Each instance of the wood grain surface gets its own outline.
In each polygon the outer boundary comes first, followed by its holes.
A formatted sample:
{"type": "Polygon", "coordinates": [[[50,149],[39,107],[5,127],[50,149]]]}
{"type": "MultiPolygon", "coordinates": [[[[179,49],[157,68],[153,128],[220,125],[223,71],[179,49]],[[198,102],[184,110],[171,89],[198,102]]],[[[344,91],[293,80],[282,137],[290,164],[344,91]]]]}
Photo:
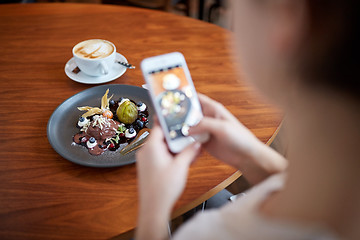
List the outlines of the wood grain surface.
{"type": "MultiPolygon", "coordinates": [[[[94,38],[106,39],[115,43],[118,51],[138,67],[110,83],[140,86],[144,83],[139,66],[141,60],[146,57],[176,51],[182,52],[185,56],[197,90],[221,102],[263,142],[267,142],[273,134],[280,123],[281,117],[279,112],[268,104],[238,75],[229,42],[232,36],[230,32],[214,25],[188,18],[157,11],[107,5],[87,4],[26,4],[0,5],[0,121],[1,125],[0,138],[0,239],[108,239],[130,230],[136,226],[137,204],[137,181],[135,164],[117,168],[102,169],[85,167],[74,164],[63,158],[54,151],[48,141],[46,133],[47,123],[55,108],[71,96],[92,86],[78,83],[71,80],[64,74],[64,65],[72,56],[71,50],[74,45],[82,40],[94,38]]],[[[224,188],[240,175],[236,170],[218,161],[206,153],[202,153],[198,160],[191,166],[187,188],[174,208],[174,216],[182,213],[224,188]]]]}

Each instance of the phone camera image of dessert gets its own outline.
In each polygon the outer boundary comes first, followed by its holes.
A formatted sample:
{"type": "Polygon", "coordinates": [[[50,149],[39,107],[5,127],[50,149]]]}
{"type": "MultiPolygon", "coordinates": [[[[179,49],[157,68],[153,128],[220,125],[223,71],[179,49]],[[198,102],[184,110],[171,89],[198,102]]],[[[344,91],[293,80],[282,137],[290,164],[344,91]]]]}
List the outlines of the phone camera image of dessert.
{"type": "Polygon", "coordinates": [[[191,91],[188,91],[188,87],[184,86],[183,88],[179,89],[180,85],[180,79],[174,73],[169,73],[164,76],[162,82],[162,86],[165,91],[159,95],[158,100],[161,108],[161,112],[169,129],[170,137],[173,139],[177,137],[183,136],[187,136],[188,134],[189,125],[185,122],[191,110],[191,100],[192,95],[191,91]]]}
{"type": "Polygon", "coordinates": [[[136,102],[128,98],[121,97],[117,100],[113,100],[113,95],[108,97],[109,90],[108,88],[101,100],[101,107],[90,107],[88,106],[78,107],[78,110],[86,112],[80,116],[76,124],[80,131],[73,136],[73,143],[86,147],[91,155],[100,155],[106,151],[115,151],[119,150],[122,155],[126,154],[138,148],[144,144],[146,137],[150,134],[150,129],[147,127],[149,115],[146,104],[142,102],[136,102]]]}

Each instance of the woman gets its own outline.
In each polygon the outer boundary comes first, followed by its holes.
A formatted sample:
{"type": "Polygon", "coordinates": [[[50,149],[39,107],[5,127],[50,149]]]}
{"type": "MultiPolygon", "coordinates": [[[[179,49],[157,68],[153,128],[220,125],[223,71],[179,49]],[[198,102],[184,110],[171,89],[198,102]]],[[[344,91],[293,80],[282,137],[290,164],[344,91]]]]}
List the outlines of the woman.
{"type": "MultiPolygon", "coordinates": [[[[358,69],[359,19],[357,1],[313,0],[243,0],[234,2],[236,45],[241,62],[241,67],[247,78],[272,101],[283,109],[287,116],[288,161],[260,142],[220,104],[202,95],[200,97],[205,117],[198,125],[190,130],[190,134],[210,133],[211,139],[202,146],[219,159],[240,169],[248,180],[255,184],[246,196],[219,209],[206,211],[183,225],[175,234],[174,239],[360,239],[360,231],[358,225],[360,221],[360,185],[358,140],[360,135],[359,118],[359,73],[358,69]],[[223,125],[221,131],[216,128],[223,125]]],[[[175,156],[170,155],[164,143],[161,130],[156,125],[148,142],[137,155],[140,192],[140,204],[137,239],[167,239],[167,225],[172,207],[185,185],[188,167],[199,152],[200,144],[194,144],[175,156]]]]}

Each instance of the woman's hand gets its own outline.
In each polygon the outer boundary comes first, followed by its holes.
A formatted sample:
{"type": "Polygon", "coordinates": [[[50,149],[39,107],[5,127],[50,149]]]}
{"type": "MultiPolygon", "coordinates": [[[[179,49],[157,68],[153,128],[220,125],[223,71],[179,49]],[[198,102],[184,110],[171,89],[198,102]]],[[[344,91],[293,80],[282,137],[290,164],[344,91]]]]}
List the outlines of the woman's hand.
{"type": "Polygon", "coordinates": [[[146,143],[136,155],[139,186],[140,206],[137,233],[137,239],[165,239],[167,236],[167,225],[173,205],[180,195],[185,187],[187,176],[189,166],[198,154],[200,149],[200,144],[191,145],[175,156],[170,153],[165,142],[163,133],[159,126],[155,125],[152,130],[149,138],[146,143]]]}
{"type": "Polygon", "coordinates": [[[248,180],[253,184],[263,180],[268,176],[273,173],[279,172],[285,169],[287,165],[287,161],[279,154],[264,144],[259,140],[242,124],[221,104],[199,93],[199,99],[203,109],[204,117],[197,126],[193,127],[189,131],[191,135],[202,134],[206,133],[211,135],[209,141],[204,144],[204,148],[211,154],[220,160],[241,170],[248,180]]]}

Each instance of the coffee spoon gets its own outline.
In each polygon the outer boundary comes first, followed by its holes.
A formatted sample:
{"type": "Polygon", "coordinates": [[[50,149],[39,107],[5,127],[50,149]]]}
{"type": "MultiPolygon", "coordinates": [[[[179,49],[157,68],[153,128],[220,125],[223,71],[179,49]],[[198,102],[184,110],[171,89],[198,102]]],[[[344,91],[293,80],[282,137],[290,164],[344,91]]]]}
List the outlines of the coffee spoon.
{"type": "Polygon", "coordinates": [[[119,61],[115,61],[115,62],[120,64],[130,69],[135,69],[135,66],[126,62],[119,61]]]}

